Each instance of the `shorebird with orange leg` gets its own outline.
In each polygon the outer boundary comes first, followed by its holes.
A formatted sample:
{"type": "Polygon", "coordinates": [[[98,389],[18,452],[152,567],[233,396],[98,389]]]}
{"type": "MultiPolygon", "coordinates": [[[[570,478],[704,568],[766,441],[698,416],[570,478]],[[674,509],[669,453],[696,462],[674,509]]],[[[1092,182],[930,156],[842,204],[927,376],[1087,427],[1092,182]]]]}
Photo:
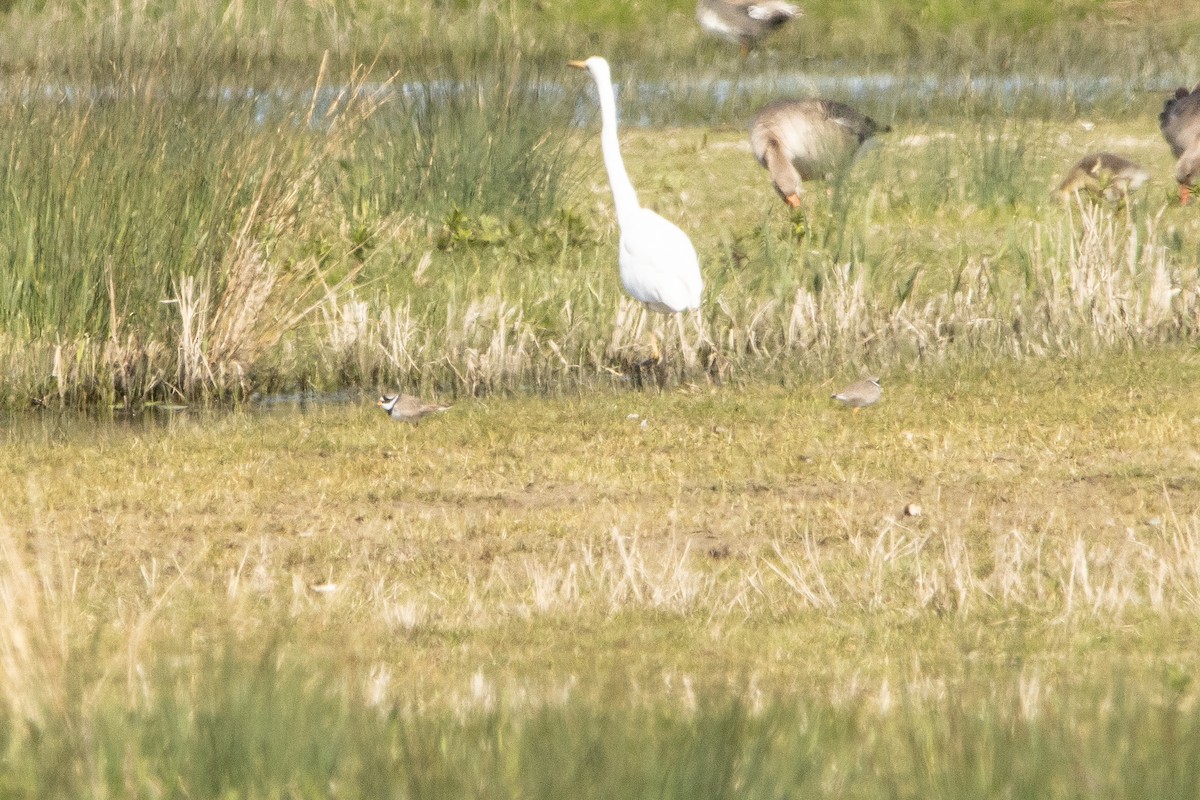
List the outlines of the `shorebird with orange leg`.
{"type": "Polygon", "coordinates": [[[393,421],[415,423],[426,416],[448,410],[451,406],[425,402],[419,398],[404,394],[397,394],[393,395],[383,395],[377,402],[377,406],[384,410],[393,421]]]}
{"type": "Polygon", "coordinates": [[[882,389],[879,377],[872,377],[852,383],[837,393],[831,395],[831,399],[835,399],[852,409],[852,413],[857,413],[862,408],[870,406],[879,401],[882,395],[882,389]]]}

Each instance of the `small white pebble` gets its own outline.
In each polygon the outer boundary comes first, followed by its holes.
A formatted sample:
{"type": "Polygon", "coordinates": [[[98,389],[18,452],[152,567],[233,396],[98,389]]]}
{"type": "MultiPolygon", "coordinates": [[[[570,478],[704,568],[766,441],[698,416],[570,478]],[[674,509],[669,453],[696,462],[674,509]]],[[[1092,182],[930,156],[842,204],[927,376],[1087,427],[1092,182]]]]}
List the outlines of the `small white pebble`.
{"type": "Polygon", "coordinates": [[[309,588],[314,592],[320,594],[332,594],[338,590],[338,585],[333,583],[323,583],[314,585],[309,588]]]}
{"type": "Polygon", "coordinates": [[[914,503],[909,503],[904,508],[903,512],[905,516],[914,517],[918,517],[922,515],[923,511],[921,505],[914,503]]]}
{"type": "Polygon", "coordinates": [[[636,420],[640,418],[640,415],[636,413],[632,413],[628,415],[627,415],[626,419],[629,420],[636,420]]]}
{"type": "Polygon", "coordinates": [[[639,428],[646,429],[648,425],[648,420],[642,420],[639,428]]]}

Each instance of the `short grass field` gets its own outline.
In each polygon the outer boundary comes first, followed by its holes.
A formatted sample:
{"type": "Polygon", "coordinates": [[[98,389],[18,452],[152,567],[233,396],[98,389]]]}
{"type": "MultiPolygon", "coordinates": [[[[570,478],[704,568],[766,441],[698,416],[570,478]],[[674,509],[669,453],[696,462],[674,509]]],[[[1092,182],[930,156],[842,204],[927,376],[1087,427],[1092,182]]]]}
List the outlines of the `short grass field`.
{"type": "Polygon", "coordinates": [[[231,413],[151,412],[146,420],[104,423],[46,412],[13,425],[0,456],[4,698],[7,713],[5,786],[15,795],[53,789],[78,796],[323,796],[523,796],[778,796],[801,790],[816,796],[1143,797],[1146,784],[1185,794],[1196,787],[1195,653],[1200,645],[1199,358],[1191,347],[886,374],[884,400],[855,415],[828,398],[836,383],[807,380],[465,400],[416,426],[392,423],[365,398],[359,402],[231,413]]]}
{"type": "Polygon", "coordinates": [[[1200,81],[1197,22],[1170,2],[806,2],[806,17],[745,58],[696,31],[692,3],[232,2],[0,2],[0,573],[0,798],[922,798],[1131,798],[1200,796],[1200,211],[1181,205],[1156,117],[1173,87],[1200,81]],[[593,87],[563,62],[599,52],[614,62],[626,163],[642,202],[679,224],[695,242],[706,283],[702,308],[675,321],[648,314],[624,295],[615,266],[618,234],[600,154],[593,87]],[[806,185],[802,211],[786,210],[751,154],[745,130],[756,108],[781,93],[849,101],[892,128],[833,180],[806,185]],[[1068,166],[1095,149],[1135,158],[1153,177],[1128,203],[1051,196],[1068,166]],[[413,426],[389,421],[374,400],[399,390],[453,405],[413,426]],[[862,376],[880,376],[883,400],[854,414],[829,396],[862,376]],[[657,336],[664,360],[641,368],[657,336]]]}

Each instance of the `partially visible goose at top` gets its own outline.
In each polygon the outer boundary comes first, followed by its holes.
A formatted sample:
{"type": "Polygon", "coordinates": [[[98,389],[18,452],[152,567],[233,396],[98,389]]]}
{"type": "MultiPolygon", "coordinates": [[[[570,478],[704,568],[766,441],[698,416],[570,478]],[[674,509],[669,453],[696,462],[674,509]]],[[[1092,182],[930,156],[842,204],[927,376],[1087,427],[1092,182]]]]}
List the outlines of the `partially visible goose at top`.
{"type": "Polygon", "coordinates": [[[784,99],[772,102],[760,111],[751,125],[750,140],[755,157],[767,169],[776,190],[791,208],[800,207],[801,181],[824,179],[850,162],[862,144],[877,133],[891,131],[890,126],[882,126],[850,106],[834,101],[815,99],[793,100],[784,99]]]}
{"type": "Polygon", "coordinates": [[[1064,201],[1077,191],[1083,190],[1095,196],[1114,202],[1125,199],[1128,193],[1136,191],[1150,179],[1149,172],[1134,162],[1116,154],[1105,152],[1096,152],[1085,156],[1073,165],[1055,191],[1064,201]]]}
{"type": "Polygon", "coordinates": [[[701,28],[709,34],[740,45],[744,56],[761,38],[794,18],[802,15],[801,8],[782,0],[698,0],[696,16],[701,28]]]}
{"type": "Polygon", "coordinates": [[[1177,161],[1175,176],[1179,186],[1180,201],[1185,204],[1190,201],[1193,186],[1200,182],[1200,84],[1189,93],[1186,88],[1178,88],[1172,97],[1167,100],[1159,117],[1160,128],[1177,161]]]}

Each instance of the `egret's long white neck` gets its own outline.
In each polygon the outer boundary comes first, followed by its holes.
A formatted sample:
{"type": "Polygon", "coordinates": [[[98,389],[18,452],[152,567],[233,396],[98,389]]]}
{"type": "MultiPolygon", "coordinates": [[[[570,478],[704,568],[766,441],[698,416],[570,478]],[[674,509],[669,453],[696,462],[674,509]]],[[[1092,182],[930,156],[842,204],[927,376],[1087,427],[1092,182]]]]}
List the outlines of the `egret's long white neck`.
{"type": "Polygon", "coordinates": [[[599,95],[602,124],[601,139],[602,153],[614,200],[615,207],[619,222],[640,207],[636,193],[626,171],[620,151],[617,127],[616,105],[611,80],[603,79],[608,76],[594,75],[599,95]]]}

